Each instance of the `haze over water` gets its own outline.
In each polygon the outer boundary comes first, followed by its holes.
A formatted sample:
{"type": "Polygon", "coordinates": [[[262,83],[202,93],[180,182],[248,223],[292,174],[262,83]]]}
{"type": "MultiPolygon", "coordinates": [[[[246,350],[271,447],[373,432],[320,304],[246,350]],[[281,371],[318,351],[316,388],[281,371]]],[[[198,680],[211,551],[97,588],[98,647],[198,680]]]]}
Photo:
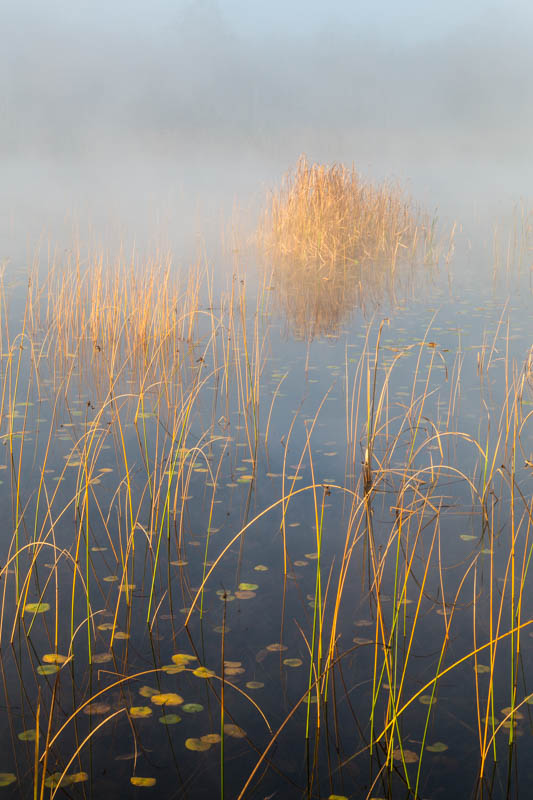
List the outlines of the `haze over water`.
{"type": "Polygon", "coordinates": [[[400,180],[421,205],[459,223],[507,218],[515,202],[528,197],[533,176],[533,92],[531,87],[533,12],[529,3],[332,2],[246,3],[241,0],[190,2],[43,3],[25,1],[3,5],[0,86],[2,102],[0,211],[3,261],[26,259],[40,239],[68,247],[76,230],[81,241],[170,244],[178,262],[187,261],[198,251],[198,242],[216,241],[236,205],[252,228],[267,189],[277,185],[282,174],[305,152],[310,160],[353,162],[370,181],[388,177],[400,180]]]}

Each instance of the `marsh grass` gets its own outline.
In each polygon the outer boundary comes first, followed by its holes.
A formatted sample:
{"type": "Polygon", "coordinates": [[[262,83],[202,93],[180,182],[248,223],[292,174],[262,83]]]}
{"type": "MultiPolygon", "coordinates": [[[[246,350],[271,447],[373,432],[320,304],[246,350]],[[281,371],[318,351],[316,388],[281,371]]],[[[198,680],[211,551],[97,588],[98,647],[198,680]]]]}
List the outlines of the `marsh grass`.
{"type": "Polygon", "coordinates": [[[413,281],[413,271],[416,264],[423,263],[427,271],[438,259],[441,248],[437,243],[436,221],[418,211],[397,184],[391,182],[375,185],[363,179],[353,166],[310,163],[302,155],[295,169],[284,176],[281,188],[271,194],[258,231],[260,249],[294,334],[305,339],[338,331],[342,323],[356,307],[372,309],[385,300],[394,302],[399,291],[406,292],[413,281]]]}
{"type": "MultiPolygon", "coordinates": [[[[524,639],[533,620],[529,595],[533,508],[521,470],[533,417],[527,406],[531,364],[513,365],[508,348],[500,361],[494,355],[510,337],[503,319],[486,345],[479,375],[481,417],[477,427],[461,428],[459,412],[463,360],[430,340],[431,322],[421,340],[407,343],[391,355],[385,348],[386,321],[369,324],[353,360],[346,350],[342,364],[345,474],[336,481],[323,481],[318,435],[333,389],[327,386],[307,418],[275,414],[288,363],[269,397],[264,373],[270,350],[269,293],[264,285],[250,298],[244,277],[234,275],[222,296],[214,298],[211,275],[195,266],[180,281],[167,258],[139,265],[122,259],[108,266],[102,257],[84,267],[80,258],[31,278],[21,329],[13,333],[5,312],[2,324],[1,422],[12,511],[12,537],[3,561],[0,633],[21,685],[22,705],[40,733],[25,765],[35,795],[43,797],[50,771],[66,777],[109,728],[120,739],[124,718],[137,755],[146,745],[146,734],[130,712],[137,683],[150,674],[164,690],[170,680],[194,697],[195,681],[203,681],[214,733],[220,732],[219,794],[242,797],[270,774],[292,790],[293,784],[276,761],[277,748],[300,743],[308,755],[306,794],[350,780],[353,761],[369,769],[373,791],[418,798],[430,771],[428,737],[441,725],[440,698],[466,682],[474,716],[451,702],[457,728],[473,730],[468,746],[477,750],[476,778],[483,782],[489,765],[516,743],[515,727],[530,696],[523,668],[524,639]],[[231,629],[245,613],[250,602],[249,624],[260,642],[279,641],[279,668],[263,675],[280,691],[257,701],[228,676],[225,662],[236,642],[231,629]],[[266,530],[276,552],[270,597],[235,598],[254,543],[264,542],[266,530]],[[458,519],[465,519],[476,540],[459,560],[447,554],[447,541],[458,519]],[[242,740],[247,755],[238,774],[227,724],[241,725],[240,715],[255,726],[242,740]],[[303,516],[308,600],[294,578],[294,561],[301,561],[302,540],[291,537],[291,521],[303,516]],[[185,664],[161,665],[162,653],[185,648],[207,671],[199,677],[185,664]],[[300,654],[302,676],[294,685],[281,655],[285,646],[300,654]],[[41,675],[43,641],[51,653],[66,657],[55,675],[41,675]],[[83,725],[85,707],[109,699],[108,710],[94,723],[83,725]],[[271,460],[279,466],[280,486],[263,495],[271,460]],[[230,523],[217,532],[219,501],[231,514],[230,523]],[[352,625],[363,614],[368,637],[353,636],[352,625]],[[504,388],[498,400],[490,395],[496,375],[504,388]],[[408,382],[401,399],[395,396],[398,375],[408,382]],[[221,641],[209,624],[222,618],[221,641]],[[98,647],[111,662],[99,667],[98,647]]],[[[356,185],[356,176],[338,170],[322,178],[333,189],[356,185]]],[[[396,261],[403,238],[382,238],[396,261]]],[[[309,186],[322,175],[303,164],[299,168],[309,186]]],[[[315,255],[318,272],[336,267],[315,255]]],[[[248,655],[248,642],[239,641],[243,662],[248,655]]]]}

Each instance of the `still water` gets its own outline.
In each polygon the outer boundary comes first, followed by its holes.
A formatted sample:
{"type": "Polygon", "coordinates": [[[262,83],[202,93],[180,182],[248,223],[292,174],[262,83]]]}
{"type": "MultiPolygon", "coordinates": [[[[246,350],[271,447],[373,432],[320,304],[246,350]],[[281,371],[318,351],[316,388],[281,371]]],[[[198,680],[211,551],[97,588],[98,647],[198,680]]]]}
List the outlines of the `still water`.
{"type": "MultiPolygon", "coordinates": [[[[530,576],[532,449],[530,219],[519,216],[489,240],[440,221],[441,250],[430,262],[406,266],[386,290],[361,273],[356,292],[349,281],[331,288],[280,281],[247,232],[235,229],[214,247],[215,275],[202,259],[197,276],[153,247],[152,256],[110,248],[109,266],[100,244],[89,251],[67,239],[32,272],[20,251],[5,267],[2,330],[1,506],[3,519],[1,649],[3,712],[0,773],[4,796],[136,797],[155,792],[162,797],[367,798],[526,797],[531,780],[533,605],[530,576]]],[[[198,252],[195,234],[187,246],[198,252]]]]}

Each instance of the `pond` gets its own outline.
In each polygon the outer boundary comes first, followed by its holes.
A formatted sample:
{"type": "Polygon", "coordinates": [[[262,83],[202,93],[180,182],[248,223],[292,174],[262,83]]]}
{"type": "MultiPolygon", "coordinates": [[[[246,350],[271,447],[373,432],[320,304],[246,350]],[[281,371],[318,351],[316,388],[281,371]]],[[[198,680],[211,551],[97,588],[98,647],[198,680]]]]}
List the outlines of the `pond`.
{"type": "Polygon", "coordinates": [[[166,254],[120,253],[106,265],[106,254],[66,252],[54,264],[6,265],[2,288],[0,504],[3,518],[0,636],[4,725],[1,730],[0,786],[5,797],[135,797],[318,798],[511,797],[531,782],[533,627],[532,556],[533,380],[530,271],[531,219],[525,214],[489,248],[439,223],[433,249],[411,259],[383,282],[377,261],[334,275],[305,276],[293,266],[280,272],[273,259],[245,238],[221,249],[216,267],[177,268],[166,254]]]}

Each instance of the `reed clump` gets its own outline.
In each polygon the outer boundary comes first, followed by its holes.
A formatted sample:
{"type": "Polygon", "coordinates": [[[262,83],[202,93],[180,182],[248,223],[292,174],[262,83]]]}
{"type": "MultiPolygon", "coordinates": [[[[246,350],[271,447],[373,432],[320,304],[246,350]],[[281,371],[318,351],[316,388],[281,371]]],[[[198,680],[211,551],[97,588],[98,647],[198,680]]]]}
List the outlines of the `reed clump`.
{"type": "Polygon", "coordinates": [[[305,156],[301,156],[295,170],[287,172],[279,190],[273,192],[260,226],[260,238],[264,247],[274,255],[286,259],[293,269],[307,268],[327,272],[336,270],[341,266],[357,266],[374,262],[385,262],[393,268],[400,256],[414,253],[426,224],[397,185],[390,183],[374,185],[363,180],[353,165],[309,163],[305,156]]]}

